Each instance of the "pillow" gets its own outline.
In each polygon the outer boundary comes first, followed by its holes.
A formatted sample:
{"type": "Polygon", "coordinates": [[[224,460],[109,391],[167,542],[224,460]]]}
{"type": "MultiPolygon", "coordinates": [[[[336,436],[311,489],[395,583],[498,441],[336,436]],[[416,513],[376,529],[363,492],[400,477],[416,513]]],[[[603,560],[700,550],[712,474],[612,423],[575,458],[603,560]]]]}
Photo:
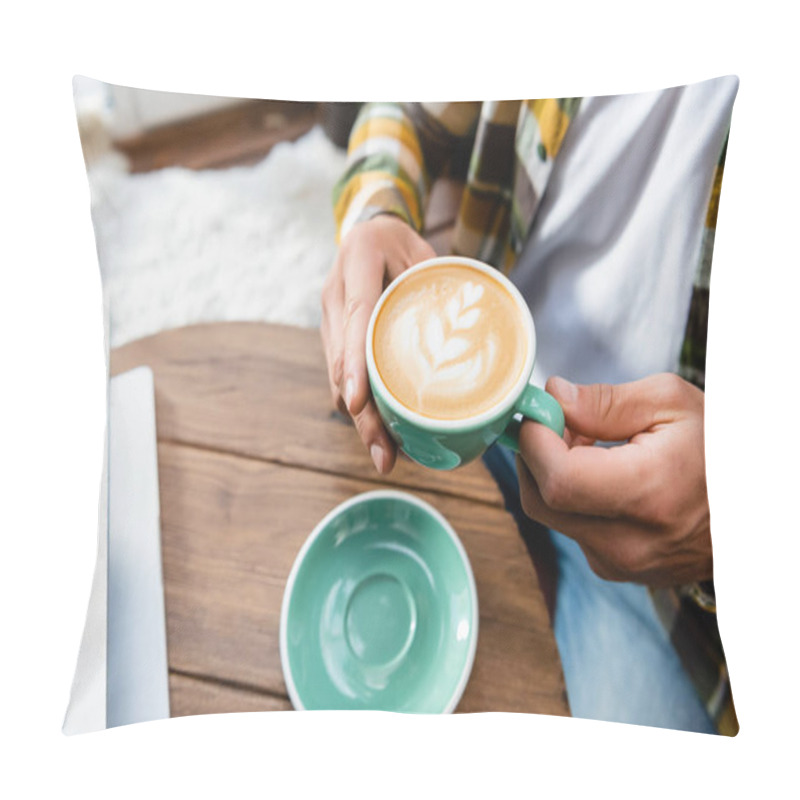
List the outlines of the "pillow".
{"type": "Polygon", "coordinates": [[[346,580],[287,615],[288,585],[321,520],[358,495],[380,488],[418,499],[446,518],[465,552],[478,594],[479,630],[452,629],[475,643],[452,695],[457,712],[513,710],[735,735],[738,727],[716,615],[703,444],[704,381],[711,259],[736,80],[730,76],[641,94],[478,103],[307,103],[198,96],[137,90],[76,77],[75,96],[103,286],[109,359],[109,415],[97,571],[64,730],[79,732],[171,716],[305,707],[292,671],[310,670],[329,686],[325,707],[416,709],[407,701],[413,681],[437,681],[437,603],[409,577],[400,592],[413,611],[405,618],[383,588],[357,613],[346,580]],[[424,254],[475,258],[505,273],[523,296],[536,323],[536,360],[531,380],[557,397],[566,417],[565,437],[523,423],[519,458],[500,444],[454,471],[431,471],[401,456],[387,473],[387,445],[361,416],[353,427],[335,370],[347,319],[372,308],[363,298],[424,254]],[[292,664],[291,637],[315,637],[314,654],[292,664]],[[301,633],[287,626],[297,617],[315,621],[301,633]],[[404,647],[389,654],[397,627],[404,647]]]}

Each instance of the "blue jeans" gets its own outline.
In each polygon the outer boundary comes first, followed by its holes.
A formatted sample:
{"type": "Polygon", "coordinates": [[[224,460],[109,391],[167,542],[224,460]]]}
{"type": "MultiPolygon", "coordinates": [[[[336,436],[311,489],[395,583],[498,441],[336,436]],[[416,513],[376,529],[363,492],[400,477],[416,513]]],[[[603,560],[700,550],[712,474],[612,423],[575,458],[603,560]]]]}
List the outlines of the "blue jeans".
{"type": "Polygon", "coordinates": [[[554,632],[563,667],[569,704],[574,717],[629,723],[704,733],[716,733],[715,729],[657,615],[647,589],[641,585],[605,581],[594,573],[576,542],[527,518],[521,510],[514,454],[506,448],[496,445],[484,455],[484,461],[494,476],[529,548],[533,552],[543,544],[537,537],[549,538],[555,569],[554,632]]]}

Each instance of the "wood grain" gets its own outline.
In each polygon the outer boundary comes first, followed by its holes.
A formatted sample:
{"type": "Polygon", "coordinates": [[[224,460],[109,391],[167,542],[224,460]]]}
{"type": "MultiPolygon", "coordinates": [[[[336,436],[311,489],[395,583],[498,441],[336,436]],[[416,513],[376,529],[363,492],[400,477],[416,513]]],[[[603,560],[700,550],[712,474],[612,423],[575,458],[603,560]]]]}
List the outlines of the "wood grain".
{"type": "MultiPolygon", "coordinates": [[[[384,484],[350,423],[333,411],[319,331],[286,326],[243,322],[192,326],[166,331],[115,349],[111,355],[111,374],[115,374],[148,363],[155,373],[155,395],[158,438],[280,463],[337,473],[384,484]]],[[[401,459],[390,477],[393,485],[463,496],[502,507],[502,495],[480,460],[452,472],[437,473],[401,459]]]]}
{"type": "Polygon", "coordinates": [[[287,698],[275,696],[238,687],[221,684],[217,682],[173,672],[169,678],[171,716],[176,717],[205,714],[273,711],[287,711],[292,709],[291,704],[287,698]]]}
{"type": "MultiPolygon", "coordinates": [[[[159,444],[163,552],[170,667],[178,671],[212,677],[225,682],[248,685],[274,695],[286,695],[281,669],[278,640],[281,602],[288,573],[303,542],[320,519],[342,501],[374,487],[368,483],[170,443],[159,444]]],[[[472,564],[479,596],[480,635],[473,675],[462,702],[463,710],[519,710],[567,714],[563,682],[552,632],[533,568],[510,516],[505,511],[466,499],[419,492],[419,496],[438,508],[458,531],[472,564]]]]}
{"type": "Polygon", "coordinates": [[[385,486],[410,490],[439,509],[457,531],[470,558],[478,590],[480,615],[478,645],[473,672],[457,711],[520,711],[562,715],[569,714],[560,664],[548,615],[530,558],[493,480],[481,461],[450,473],[435,473],[407,462],[399,464],[388,480],[379,478],[352,428],[332,412],[318,331],[257,323],[223,323],[167,331],[111,351],[112,375],[145,363],[154,370],[158,445],[162,548],[172,715],[289,709],[279,658],[279,619],[284,587],[298,550],[318,521],[337,505],[356,494],[385,486]]]}

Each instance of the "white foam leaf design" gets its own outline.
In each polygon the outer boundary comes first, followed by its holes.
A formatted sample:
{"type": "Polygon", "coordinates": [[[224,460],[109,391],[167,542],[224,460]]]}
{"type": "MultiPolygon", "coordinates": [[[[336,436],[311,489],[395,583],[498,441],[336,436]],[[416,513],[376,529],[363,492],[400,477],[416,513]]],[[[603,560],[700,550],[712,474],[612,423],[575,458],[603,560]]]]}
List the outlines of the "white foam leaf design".
{"type": "Polygon", "coordinates": [[[454,328],[459,329],[465,329],[472,328],[478,320],[480,316],[480,310],[476,308],[463,312],[458,318],[454,325],[454,328]]]}
{"type": "Polygon", "coordinates": [[[438,316],[433,315],[429,317],[427,323],[425,331],[425,341],[430,351],[436,358],[443,348],[444,344],[444,331],[442,323],[438,316]]]}
{"type": "Polygon", "coordinates": [[[484,292],[484,287],[479,284],[474,284],[468,281],[463,287],[462,291],[463,301],[463,307],[467,308],[473,305],[480,300],[484,292]]]}
{"type": "Polygon", "coordinates": [[[440,363],[444,363],[458,358],[466,351],[470,344],[464,339],[457,337],[453,337],[446,342],[443,349],[440,363]]]}
{"type": "Polygon", "coordinates": [[[467,387],[474,385],[482,373],[483,365],[483,360],[480,353],[465,363],[460,363],[448,366],[444,366],[437,370],[436,379],[441,382],[451,381],[455,380],[467,387]]]}
{"type": "Polygon", "coordinates": [[[452,297],[445,306],[445,313],[449,322],[454,325],[459,315],[460,307],[459,299],[456,297],[452,297]]]}
{"type": "Polygon", "coordinates": [[[467,282],[462,288],[458,296],[451,298],[444,309],[451,326],[454,330],[465,330],[474,327],[480,317],[480,309],[471,307],[480,300],[484,292],[484,288],[480,285],[467,282]]]}
{"type": "Polygon", "coordinates": [[[425,332],[425,340],[433,359],[434,368],[448,361],[458,358],[467,350],[469,343],[461,337],[451,337],[446,339],[442,323],[438,316],[433,316],[428,319],[425,332]]]}

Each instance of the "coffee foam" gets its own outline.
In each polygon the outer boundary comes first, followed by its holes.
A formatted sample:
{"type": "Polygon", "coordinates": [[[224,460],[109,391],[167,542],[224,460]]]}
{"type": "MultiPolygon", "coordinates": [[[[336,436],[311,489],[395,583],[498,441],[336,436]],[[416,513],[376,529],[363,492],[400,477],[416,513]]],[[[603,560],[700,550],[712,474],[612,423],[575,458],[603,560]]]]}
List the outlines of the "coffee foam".
{"type": "Polygon", "coordinates": [[[379,373],[388,390],[404,406],[419,414],[436,419],[453,420],[475,416],[499,404],[518,381],[527,357],[529,344],[523,316],[513,297],[504,286],[475,268],[453,263],[446,263],[408,275],[388,296],[378,315],[373,332],[373,350],[379,373]]]}

